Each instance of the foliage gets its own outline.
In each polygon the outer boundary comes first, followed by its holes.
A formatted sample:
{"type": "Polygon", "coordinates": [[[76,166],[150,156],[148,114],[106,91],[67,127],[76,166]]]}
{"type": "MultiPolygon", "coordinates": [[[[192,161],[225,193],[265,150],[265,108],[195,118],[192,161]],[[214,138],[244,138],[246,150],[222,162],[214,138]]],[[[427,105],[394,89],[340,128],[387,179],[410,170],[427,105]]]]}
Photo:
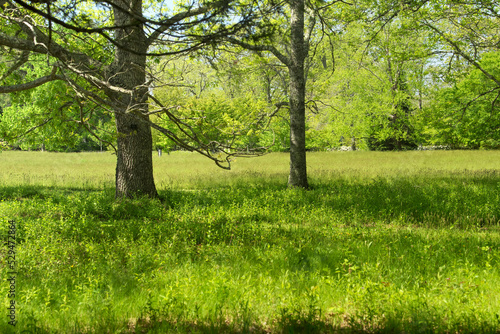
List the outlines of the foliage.
{"type": "MultiPolygon", "coordinates": [[[[467,148],[498,148],[497,96],[498,88],[498,58],[495,44],[498,27],[498,6],[487,1],[469,2],[453,5],[448,2],[414,2],[403,5],[396,2],[378,3],[362,1],[353,6],[318,1],[308,3],[309,8],[321,8],[321,12],[309,9],[306,14],[306,33],[309,37],[310,51],[305,64],[307,82],[306,143],[309,150],[337,149],[342,146],[354,146],[358,149],[385,150],[415,149],[419,145],[444,145],[467,148]],[[476,65],[482,66],[496,81],[487,78],[476,65]]],[[[285,107],[275,114],[276,106],[289,101],[289,76],[285,66],[267,51],[255,52],[231,48],[216,38],[204,48],[196,47],[188,55],[176,54],[183,47],[190,48],[188,40],[178,35],[176,43],[154,43],[154,52],[174,53],[168,56],[152,55],[147,59],[155,96],[178,117],[186,119],[192,128],[201,131],[205,142],[221,140],[228,144],[232,126],[239,135],[235,142],[239,148],[267,146],[274,142],[273,151],[286,151],[290,149],[290,121],[285,107]],[[271,113],[274,117],[267,132],[250,122],[271,113]]],[[[9,108],[11,97],[1,97],[0,106],[11,114],[4,117],[3,138],[16,138],[15,146],[34,149],[44,144],[46,150],[96,149],[99,143],[69,119],[78,120],[80,106],[76,104],[63,109],[68,112],[63,117],[58,110],[73,99],[60,82],[52,82],[45,88],[37,88],[38,93],[18,94],[16,105],[9,108]],[[22,143],[15,137],[50,118],[46,126],[30,132],[22,143]]],[[[235,36],[249,43],[258,40],[287,56],[290,12],[286,7],[271,1],[258,3],[240,2],[228,9],[228,16],[211,18],[186,27],[188,32],[196,36],[231,26],[231,19],[252,8],[262,10],[277,6],[279,15],[265,17],[250,28],[240,30],[235,36]]],[[[52,38],[71,51],[79,50],[100,62],[102,68],[109,67],[113,58],[113,48],[102,34],[88,35],[62,28],[52,38]]],[[[107,7],[95,8],[83,2],[75,5],[79,15],[66,12],[68,21],[78,26],[107,27],[111,21],[107,7]]],[[[30,61],[3,83],[8,84],[20,83],[46,74],[45,64],[54,64],[54,58],[30,56],[30,61]]],[[[106,141],[114,142],[113,116],[85,104],[83,113],[97,117],[87,125],[106,141]]],[[[184,11],[187,7],[181,1],[172,8],[153,2],[147,4],[146,16],[152,20],[184,11]]],[[[19,51],[3,48],[1,54],[0,72],[4,73],[20,56],[19,51]]],[[[155,146],[172,150],[180,146],[155,129],[155,146]]],[[[157,123],[178,135],[181,130],[161,113],[157,123]]],[[[9,25],[4,17],[5,33],[16,31],[15,25],[9,25]]]]}
{"type": "MultiPolygon", "coordinates": [[[[269,117],[275,108],[269,103],[268,94],[279,94],[263,86],[260,75],[265,71],[255,55],[236,55],[221,53],[216,53],[209,58],[173,59],[166,63],[159,66],[164,74],[161,85],[155,89],[155,96],[164,104],[172,107],[176,116],[183,120],[190,127],[190,131],[199,134],[199,138],[204,138],[204,142],[215,141],[233,145],[243,151],[260,147],[268,147],[271,151],[290,148],[286,142],[289,135],[289,128],[283,124],[281,117],[282,112],[269,117]],[[173,82],[168,82],[168,78],[180,78],[173,82]]],[[[175,143],[166,138],[162,139],[158,132],[152,132],[156,147],[170,150],[179,148],[175,143]]],[[[158,117],[157,122],[182,138],[183,134],[182,130],[174,124],[169,125],[169,121],[158,117]]],[[[193,141],[185,138],[185,142],[195,145],[193,141]]]]}
{"type": "MultiPolygon", "coordinates": [[[[267,106],[261,101],[257,100],[250,96],[233,99],[229,100],[225,98],[214,94],[206,96],[201,99],[191,98],[184,101],[182,106],[179,107],[178,115],[189,130],[189,134],[195,133],[197,138],[207,146],[213,141],[227,145],[227,147],[233,147],[243,151],[246,149],[255,149],[261,146],[261,135],[266,129],[264,125],[269,122],[265,117],[267,106]]],[[[185,136],[185,132],[175,125],[164,119],[159,117],[157,122],[174,133],[190,145],[196,146],[197,142],[190,140],[190,138],[185,136]]],[[[177,148],[176,144],[163,136],[158,136],[158,131],[153,134],[156,147],[171,150],[177,148]]]]}
{"type": "MultiPolygon", "coordinates": [[[[75,151],[86,151],[107,149],[108,143],[114,143],[114,130],[112,125],[113,117],[105,113],[101,108],[93,106],[86,101],[78,97],[69,86],[60,81],[53,81],[29,91],[18,92],[10,96],[9,105],[3,108],[3,112],[0,116],[0,137],[12,147],[24,150],[75,151]],[[93,134],[99,137],[102,141],[95,138],[93,134]]],[[[19,68],[17,78],[10,79],[11,83],[33,80],[43,75],[44,69],[42,57],[33,57],[32,61],[19,68]]]]}
{"type": "MultiPolygon", "coordinates": [[[[500,119],[497,114],[500,109],[499,95],[500,87],[487,77],[478,68],[470,67],[451,86],[438,90],[432,104],[428,109],[424,117],[426,133],[433,144],[446,144],[456,148],[476,148],[495,149],[500,148],[500,119]]],[[[498,69],[500,64],[500,53],[496,52],[483,54],[480,65],[499,79],[500,73],[498,69]]]]}

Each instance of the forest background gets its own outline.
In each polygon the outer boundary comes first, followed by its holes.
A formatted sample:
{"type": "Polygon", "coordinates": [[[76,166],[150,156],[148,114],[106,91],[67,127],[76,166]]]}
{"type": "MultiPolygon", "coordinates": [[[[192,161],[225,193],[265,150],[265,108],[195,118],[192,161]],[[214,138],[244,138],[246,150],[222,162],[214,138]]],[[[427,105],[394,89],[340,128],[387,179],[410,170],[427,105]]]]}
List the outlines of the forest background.
{"type": "MultiPolygon", "coordinates": [[[[500,145],[500,125],[497,115],[500,91],[498,82],[500,57],[498,50],[498,5],[486,1],[469,5],[451,6],[427,2],[396,4],[388,3],[374,13],[372,3],[324,2],[330,7],[319,16],[312,10],[306,11],[306,23],[309,33],[310,50],[305,62],[306,92],[306,149],[311,150],[356,149],[369,150],[405,150],[428,146],[435,146],[454,149],[497,149],[500,145]]],[[[150,89],[153,95],[173,112],[210,141],[230,142],[241,151],[265,147],[272,151],[286,151],[290,149],[290,123],[286,106],[289,96],[289,74],[285,66],[269,52],[256,52],[235,46],[226,41],[185,53],[148,58],[148,67],[155,75],[156,82],[150,89]]],[[[72,103],[79,96],[62,81],[53,81],[32,90],[0,95],[0,137],[5,148],[28,150],[68,151],[91,151],[112,149],[117,137],[113,114],[97,108],[72,103]]],[[[47,56],[32,54],[12,73],[8,71],[19,58],[19,54],[3,46],[1,67],[3,84],[14,84],[37,78],[47,72],[47,56]]],[[[170,151],[183,148],[153,129],[154,148],[170,151]]],[[[154,122],[177,134],[182,130],[158,114],[151,117],[154,122]]],[[[275,16],[273,23],[286,32],[289,28],[285,14],[275,16]]],[[[287,54],[286,42],[274,35],[271,45],[287,54]]],[[[164,10],[181,11],[186,7],[163,3],[164,10]]],[[[89,8],[87,16],[80,18],[92,21],[92,12],[89,8]]]]}

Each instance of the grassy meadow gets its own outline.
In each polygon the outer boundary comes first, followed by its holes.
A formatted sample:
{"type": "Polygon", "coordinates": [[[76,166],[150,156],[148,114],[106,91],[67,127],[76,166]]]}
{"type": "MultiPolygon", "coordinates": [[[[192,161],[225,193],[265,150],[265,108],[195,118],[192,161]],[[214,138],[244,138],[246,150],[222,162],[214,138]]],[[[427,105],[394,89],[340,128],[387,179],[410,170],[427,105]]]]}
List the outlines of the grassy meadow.
{"type": "Polygon", "coordinates": [[[114,200],[115,156],[108,153],[0,152],[0,235],[7,242],[10,220],[16,223],[16,327],[8,324],[9,290],[6,242],[1,245],[0,333],[389,333],[500,333],[500,151],[316,152],[307,154],[311,188],[307,191],[286,189],[289,155],[276,153],[257,158],[236,160],[231,171],[222,170],[196,154],[177,152],[154,157],[156,182],[161,199],[114,200]]]}

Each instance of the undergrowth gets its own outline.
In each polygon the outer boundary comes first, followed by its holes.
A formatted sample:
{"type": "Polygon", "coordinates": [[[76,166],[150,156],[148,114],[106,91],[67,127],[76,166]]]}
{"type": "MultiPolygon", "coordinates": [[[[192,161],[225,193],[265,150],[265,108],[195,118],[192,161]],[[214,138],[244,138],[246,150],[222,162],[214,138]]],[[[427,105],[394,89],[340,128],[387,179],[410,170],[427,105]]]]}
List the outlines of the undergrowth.
{"type": "MultiPolygon", "coordinates": [[[[264,333],[272,332],[295,333],[365,332],[374,333],[498,333],[500,329],[499,265],[500,259],[500,172],[494,169],[464,170],[421,169],[400,173],[381,172],[377,175],[357,169],[329,169],[325,167],[311,173],[312,190],[287,190],[281,173],[242,171],[234,176],[218,180],[198,174],[190,182],[172,183],[160,189],[160,199],[115,200],[113,188],[89,181],[66,185],[5,182],[0,188],[0,235],[7,236],[8,220],[16,222],[18,268],[16,301],[18,326],[7,325],[7,310],[0,320],[0,332],[55,333],[264,333]]],[[[2,248],[1,278],[4,283],[8,276],[5,257],[7,247],[2,248]]],[[[7,283],[0,284],[3,310],[8,306],[7,283]]]]}

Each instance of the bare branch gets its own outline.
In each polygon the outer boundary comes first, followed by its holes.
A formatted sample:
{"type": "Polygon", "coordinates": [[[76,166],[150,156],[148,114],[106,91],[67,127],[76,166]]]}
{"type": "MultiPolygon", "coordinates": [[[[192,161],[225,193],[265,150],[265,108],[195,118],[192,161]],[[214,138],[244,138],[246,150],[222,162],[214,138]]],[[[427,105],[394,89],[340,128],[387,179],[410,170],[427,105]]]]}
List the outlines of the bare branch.
{"type": "Polygon", "coordinates": [[[123,105],[119,104],[115,101],[110,99],[108,100],[104,99],[94,92],[88,90],[84,88],[73,80],[66,78],[66,82],[71,86],[76,93],[80,96],[88,98],[89,100],[103,108],[105,108],[109,112],[113,114],[115,109],[118,110],[123,108],[123,105]],[[108,109],[104,106],[108,106],[113,109],[108,109]]]}
{"type": "MultiPolygon", "coordinates": [[[[382,26],[377,29],[373,35],[367,40],[364,42],[367,43],[365,48],[363,52],[362,51],[362,55],[361,62],[363,59],[365,54],[367,54],[368,50],[371,45],[371,44],[382,30],[395,18],[399,15],[400,11],[401,10],[397,10],[393,13],[392,13],[390,17],[383,22],[382,26]]],[[[383,14],[377,18],[377,19],[386,15],[386,14],[391,11],[389,10],[383,14]]]]}
{"type": "Polygon", "coordinates": [[[168,110],[175,109],[177,109],[181,106],[170,106],[172,107],[167,107],[161,108],[157,110],[152,111],[145,113],[142,114],[146,116],[147,116],[155,114],[162,113],[168,110]]]}
{"type": "Polygon", "coordinates": [[[191,17],[207,13],[211,8],[207,6],[203,6],[193,10],[189,10],[175,15],[168,19],[163,21],[160,26],[160,27],[155,30],[148,38],[148,44],[150,45],[163,33],[170,28],[175,24],[181,21],[191,17]]]}
{"type": "Polygon", "coordinates": [[[276,103],[275,106],[275,110],[271,113],[262,115],[257,121],[257,123],[259,123],[263,121],[263,119],[267,117],[268,119],[268,121],[265,127],[263,128],[268,128],[272,120],[278,113],[283,107],[289,107],[289,102],[287,101],[281,101],[283,102],[276,103]]]}
{"type": "MultiPolygon", "coordinates": [[[[232,133],[233,138],[231,144],[226,144],[211,140],[201,134],[204,141],[192,127],[173,114],[170,110],[179,108],[177,106],[173,107],[166,107],[155,97],[150,95],[149,97],[159,108],[152,112],[161,118],[160,114],[163,113],[168,117],[170,121],[176,125],[186,139],[180,138],[177,134],[170,130],[163,127],[142,116],[151,114],[151,112],[138,114],[134,112],[129,113],[142,122],[145,122],[158,131],[166,136],[176,144],[186,150],[199,153],[215,162],[217,166],[226,169],[230,169],[230,165],[232,157],[238,157],[262,155],[270,147],[260,147],[249,149],[243,151],[233,146],[234,141],[238,134],[232,133]],[[197,146],[190,145],[186,140],[195,142],[197,146]],[[215,156],[216,152],[223,153],[215,156]]],[[[278,104],[280,107],[287,105],[287,102],[278,104]]]]}
{"type": "MultiPolygon", "coordinates": [[[[480,98],[493,92],[500,89],[500,87],[494,87],[494,88],[487,91],[481,93],[477,96],[471,100],[467,102],[465,106],[462,109],[461,107],[462,112],[461,116],[459,119],[461,122],[463,118],[465,114],[465,113],[470,106],[476,101],[480,98]]],[[[492,109],[493,107],[493,106],[498,97],[498,94],[497,96],[492,102],[492,109]]],[[[500,95],[500,90],[499,93],[500,95]]]]}
{"type": "Polygon", "coordinates": [[[112,143],[108,141],[103,139],[96,134],[90,127],[87,121],[84,120],[83,115],[83,107],[81,103],[79,103],[80,113],[80,121],[77,121],[77,124],[78,123],[82,126],[94,137],[98,140],[107,144],[112,147],[116,154],[117,151],[117,149],[112,143]]]}
{"type": "Polygon", "coordinates": [[[43,122],[37,125],[32,127],[22,134],[15,137],[12,139],[17,139],[22,137],[39,128],[43,126],[49,122],[54,118],[52,117],[45,119],[43,122]]]}

